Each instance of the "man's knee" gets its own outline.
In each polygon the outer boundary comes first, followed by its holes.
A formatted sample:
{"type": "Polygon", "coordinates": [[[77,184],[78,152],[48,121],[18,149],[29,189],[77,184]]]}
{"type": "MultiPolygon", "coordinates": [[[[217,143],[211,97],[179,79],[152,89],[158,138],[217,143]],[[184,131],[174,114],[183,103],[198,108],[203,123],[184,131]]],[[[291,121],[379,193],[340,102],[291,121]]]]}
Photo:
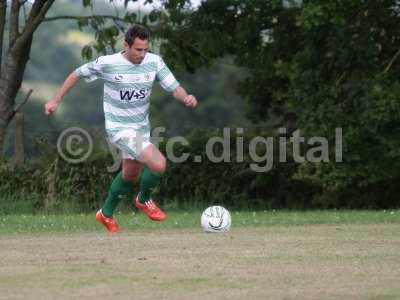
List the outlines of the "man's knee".
{"type": "Polygon", "coordinates": [[[125,181],[129,181],[134,182],[138,181],[140,176],[141,170],[141,168],[124,168],[123,171],[123,177],[125,181]]]}
{"type": "Polygon", "coordinates": [[[166,160],[163,156],[161,160],[160,158],[157,162],[153,162],[149,167],[153,172],[159,173],[161,174],[165,172],[167,165],[166,160]]]}

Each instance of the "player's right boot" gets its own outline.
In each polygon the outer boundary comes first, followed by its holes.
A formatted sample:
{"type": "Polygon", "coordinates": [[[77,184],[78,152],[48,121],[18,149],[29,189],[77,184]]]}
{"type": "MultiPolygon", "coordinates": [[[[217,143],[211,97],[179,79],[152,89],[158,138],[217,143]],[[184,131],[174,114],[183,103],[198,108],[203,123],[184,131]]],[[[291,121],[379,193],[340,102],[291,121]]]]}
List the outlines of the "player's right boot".
{"type": "Polygon", "coordinates": [[[96,219],[99,223],[103,224],[110,233],[116,233],[120,231],[119,226],[115,219],[113,218],[109,218],[103,215],[101,208],[96,214],[96,219]]]}

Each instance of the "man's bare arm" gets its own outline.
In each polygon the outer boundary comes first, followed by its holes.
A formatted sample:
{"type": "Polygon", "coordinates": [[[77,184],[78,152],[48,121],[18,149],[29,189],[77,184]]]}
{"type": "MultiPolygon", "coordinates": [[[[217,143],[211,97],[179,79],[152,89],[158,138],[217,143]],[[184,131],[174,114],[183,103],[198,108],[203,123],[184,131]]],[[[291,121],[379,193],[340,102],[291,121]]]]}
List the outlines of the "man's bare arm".
{"type": "Polygon", "coordinates": [[[72,72],[66,79],[61,87],[57,93],[52,100],[51,100],[45,104],[45,113],[48,115],[55,113],[55,112],[62,101],[65,95],[76,85],[80,78],[75,72],[72,72]]]}
{"type": "Polygon", "coordinates": [[[182,102],[187,106],[193,108],[195,108],[198,104],[197,100],[194,95],[189,95],[183,87],[179,86],[180,87],[177,87],[173,93],[173,96],[178,100],[182,102]]]}

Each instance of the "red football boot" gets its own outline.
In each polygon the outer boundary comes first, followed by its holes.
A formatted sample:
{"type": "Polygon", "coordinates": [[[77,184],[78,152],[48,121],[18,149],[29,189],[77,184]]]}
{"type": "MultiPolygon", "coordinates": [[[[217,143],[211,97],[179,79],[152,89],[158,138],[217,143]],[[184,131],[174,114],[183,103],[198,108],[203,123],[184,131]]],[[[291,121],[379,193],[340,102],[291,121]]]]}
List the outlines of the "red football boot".
{"type": "Polygon", "coordinates": [[[99,223],[103,224],[110,233],[116,233],[120,231],[119,226],[117,222],[112,218],[105,217],[100,208],[100,210],[96,213],[96,219],[99,223]]]}
{"type": "Polygon", "coordinates": [[[151,220],[158,221],[163,221],[166,219],[167,215],[155,204],[153,200],[149,200],[142,204],[139,200],[139,195],[138,195],[135,200],[135,206],[140,210],[144,212],[151,220]]]}

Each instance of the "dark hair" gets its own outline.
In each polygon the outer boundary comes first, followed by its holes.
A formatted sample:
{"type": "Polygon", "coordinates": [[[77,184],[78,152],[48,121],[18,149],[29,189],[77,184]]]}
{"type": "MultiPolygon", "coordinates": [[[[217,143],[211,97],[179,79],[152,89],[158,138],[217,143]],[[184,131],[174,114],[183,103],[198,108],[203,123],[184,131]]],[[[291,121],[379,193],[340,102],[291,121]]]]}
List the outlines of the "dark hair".
{"type": "Polygon", "coordinates": [[[137,24],[130,27],[125,34],[125,40],[129,46],[133,46],[132,45],[134,42],[135,38],[139,38],[142,40],[149,40],[150,38],[150,32],[146,27],[137,24]]]}

